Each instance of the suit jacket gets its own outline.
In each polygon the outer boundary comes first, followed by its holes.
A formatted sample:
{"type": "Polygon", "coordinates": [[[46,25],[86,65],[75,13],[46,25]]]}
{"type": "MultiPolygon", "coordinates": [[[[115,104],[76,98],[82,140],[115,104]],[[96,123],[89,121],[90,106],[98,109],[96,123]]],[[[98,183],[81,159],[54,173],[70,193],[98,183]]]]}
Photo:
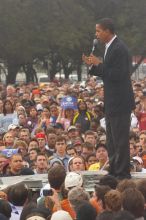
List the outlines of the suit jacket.
{"type": "Polygon", "coordinates": [[[96,66],[92,66],[92,67],[89,74],[99,76],[103,79],[104,85],[104,93],[105,113],[108,115],[115,115],[125,113],[130,113],[132,109],[133,109],[135,108],[135,104],[133,91],[131,83],[130,75],[131,67],[131,60],[127,46],[119,39],[117,38],[116,37],[108,49],[104,60],[103,63],[96,66]]]}

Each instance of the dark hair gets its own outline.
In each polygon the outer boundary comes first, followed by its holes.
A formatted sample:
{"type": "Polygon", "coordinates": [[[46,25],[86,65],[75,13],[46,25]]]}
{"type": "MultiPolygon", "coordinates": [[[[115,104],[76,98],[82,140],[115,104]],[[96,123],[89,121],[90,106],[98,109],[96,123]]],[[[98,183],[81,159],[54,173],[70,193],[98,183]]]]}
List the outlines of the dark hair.
{"type": "Polygon", "coordinates": [[[65,168],[61,165],[56,165],[58,166],[54,166],[49,169],[48,174],[48,182],[49,182],[51,187],[57,190],[58,188],[59,190],[64,181],[66,176],[66,173],[65,168]]]}
{"type": "Polygon", "coordinates": [[[32,169],[27,167],[26,167],[22,168],[22,170],[20,172],[20,174],[21,176],[26,175],[34,175],[34,173],[32,169]]]}
{"type": "Polygon", "coordinates": [[[136,219],[137,218],[142,217],[144,213],[144,208],[145,200],[142,194],[139,190],[133,188],[129,188],[124,191],[122,195],[122,199],[123,209],[128,211],[134,215],[136,219]]]}
{"type": "Polygon", "coordinates": [[[94,151],[94,147],[93,144],[92,144],[88,142],[84,142],[83,144],[82,142],[82,148],[86,148],[86,149],[94,151]]]}
{"type": "Polygon", "coordinates": [[[78,101],[77,105],[79,113],[80,111],[80,104],[83,103],[85,104],[85,110],[83,111],[87,111],[87,105],[85,101],[84,100],[79,100],[81,101],[78,101]]]}
{"type": "Polygon", "coordinates": [[[96,145],[96,150],[101,147],[107,150],[106,145],[102,143],[100,143],[96,145]]]}
{"type": "Polygon", "coordinates": [[[52,127],[48,127],[46,130],[46,135],[53,134],[51,133],[56,134],[56,132],[54,128],[52,127]]]}
{"type": "MultiPolygon", "coordinates": [[[[113,212],[109,211],[104,211],[98,215],[96,219],[97,220],[113,220],[113,212]]],[[[123,220],[123,219],[122,218],[122,220],[123,220]]]]}
{"type": "Polygon", "coordinates": [[[130,141],[131,139],[135,139],[133,140],[136,141],[138,140],[138,136],[134,131],[130,131],[129,136],[130,141]]]}
{"type": "Polygon", "coordinates": [[[99,184],[102,185],[106,185],[110,187],[112,189],[116,189],[118,182],[116,178],[114,176],[110,175],[106,175],[104,176],[99,180],[99,184]]]}
{"type": "Polygon", "coordinates": [[[56,143],[62,141],[64,141],[66,144],[66,138],[65,137],[60,135],[60,136],[57,137],[56,142],[56,143]]]}
{"type": "Polygon", "coordinates": [[[34,216],[38,216],[44,218],[44,215],[41,213],[36,212],[38,211],[33,211],[33,209],[31,213],[27,215],[25,219],[27,220],[29,218],[34,216]]]}
{"type": "Polygon", "coordinates": [[[66,151],[71,150],[72,150],[72,148],[77,155],[77,151],[76,148],[74,148],[73,144],[68,144],[66,150],[66,151]]]}
{"type": "Polygon", "coordinates": [[[107,192],[110,191],[111,188],[108,186],[106,186],[102,185],[104,186],[96,185],[95,186],[95,192],[97,199],[102,201],[103,207],[105,210],[105,204],[104,197],[107,192]]]}
{"type": "Polygon", "coordinates": [[[102,18],[104,19],[100,19],[98,22],[98,23],[102,28],[103,30],[107,30],[108,29],[113,35],[115,32],[115,28],[113,20],[110,18],[102,18]]]}
{"type": "Polygon", "coordinates": [[[36,142],[39,146],[39,144],[36,138],[31,138],[29,142],[29,144],[32,142],[36,142]]]}
{"type": "Polygon", "coordinates": [[[12,217],[11,216],[12,209],[9,203],[8,202],[8,201],[0,199],[0,213],[1,213],[7,217],[8,218],[12,217]]]}
{"type": "Polygon", "coordinates": [[[33,209],[37,207],[37,204],[35,202],[31,202],[29,203],[25,206],[24,207],[21,214],[20,219],[21,220],[26,220],[26,217],[31,213],[33,209]]]}
{"type": "Polygon", "coordinates": [[[89,158],[92,157],[96,157],[96,154],[94,153],[89,154],[86,158],[86,162],[88,162],[89,158]]]}
{"type": "Polygon", "coordinates": [[[36,157],[36,162],[37,160],[37,159],[40,155],[41,156],[45,157],[48,162],[48,159],[47,154],[43,153],[44,152],[39,152],[36,157]]]}
{"type": "Polygon", "coordinates": [[[87,130],[85,133],[85,138],[87,135],[91,135],[95,136],[95,132],[91,130],[87,130]]]}
{"type": "Polygon", "coordinates": [[[76,212],[77,216],[77,219],[80,220],[90,220],[88,219],[93,220],[97,219],[96,218],[97,213],[95,208],[88,202],[84,201],[83,200],[80,206],[79,204],[79,207],[77,209],[77,214],[76,212]]]}
{"type": "Polygon", "coordinates": [[[29,150],[29,154],[31,151],[36,151],[37,154],[42,152],[39,150],[41,149],[33,148],[29,150]]]}
{"type": "Polygon", "coordinates": [[[13,205],[18,206],[23,206],[26,201],[28,197],[28,190],[25,184],[23,183],[20,183],[16,184],[10,187],[8,191],[8,201],[12,203],[13,205]]]}
{"type": "Polygon", "coordinates": [[[13,105],[11,101],[9,100],[5,100],[3,106],[3,114],[6,115],[7,114],[5,106],[6,106],[6,103],[10,103],[11,107],[11,113],[15,112],[14,111],[13,105]]]}
{"type": "Polygon", "coordinates": [[[134,216],[129,212],[125,210],[121,210],[117,212],[116,212],[112,220],[124,220],[122,219],[127,220],[135,220],[134,216]]]}
{"type": "Polygon", "coordinates": [[[33,109],[35,109],[37,113],[37,110],[35,106],[31,106],[29,110],[30,111],[33,109]]]}
{"type": "MultiPolygon", "coordinates": [[[[99,118],[92,118],[90,123],[91,124],[91,123],[96,123],[96,126],[99,127],[100,126],[100,122],[99,118]]],[[[90,131],[93,131],[92,130],[91,125],[90,125],[90,129],[91,129],[90,131]]],[[[94,135],[95,135],[95,134],[94,133],[94,135]]]]}
{"type": "Polygon", "coordinates": [[[32,207],[30,211],[29,206],[28,204],[27,209],[27,211],[24,217],[19,219],[21,220],[25,220],[31,217],[35,216],[39,216],[44,218],[45,219],[51,219],[47,217],[51,216],[51,213],[49,209],[44,207],[38,208],[36,205],[34,208],[32,203],[32,207]]]}

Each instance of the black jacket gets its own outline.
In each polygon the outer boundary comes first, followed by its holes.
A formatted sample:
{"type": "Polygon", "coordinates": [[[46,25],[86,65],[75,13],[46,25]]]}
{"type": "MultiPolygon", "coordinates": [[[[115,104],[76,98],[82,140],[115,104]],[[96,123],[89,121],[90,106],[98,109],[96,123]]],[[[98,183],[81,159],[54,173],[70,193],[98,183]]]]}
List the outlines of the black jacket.
{"type": "Polygon", "coordinates": [[[103,79],[104,85],[104,93],[105,113],[108,115],[117,115],[125,113],[129,113],[135,108],[135,104],[133,92],[131,82],[130,76],[131,68],[131,60],[127,46],[120,40],[116,37],[108,49],[104,60],[103,63],[96,66],[92,66],[90,73],[92,75],[99,76],[103,79]]]}

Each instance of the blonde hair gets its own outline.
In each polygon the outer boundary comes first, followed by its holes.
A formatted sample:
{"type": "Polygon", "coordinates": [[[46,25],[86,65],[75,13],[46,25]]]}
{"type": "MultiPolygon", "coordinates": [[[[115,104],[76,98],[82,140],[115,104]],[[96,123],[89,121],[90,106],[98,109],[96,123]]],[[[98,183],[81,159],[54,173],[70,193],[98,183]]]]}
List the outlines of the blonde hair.
{"type": "Polygon", "coordinates": [[[28,147],[28,146],[26,142],[21,140],[18,140],[14,143],[13,148],[16,149],[20,146],[23,146],[26,150],[28,147]]]}

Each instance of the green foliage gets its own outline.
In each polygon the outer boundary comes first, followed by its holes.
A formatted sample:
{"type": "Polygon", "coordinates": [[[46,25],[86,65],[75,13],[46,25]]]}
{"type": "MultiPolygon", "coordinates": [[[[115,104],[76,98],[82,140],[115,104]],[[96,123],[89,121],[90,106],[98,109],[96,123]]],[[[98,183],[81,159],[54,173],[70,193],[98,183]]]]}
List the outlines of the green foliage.
{"type": "Polygon", "coordinates": [[[114,19],[117,26],[117,33],[126,41],[134,55],[139,54],[143,54],[146,50],[146,18],[145,14],[146,8],[146,0],[136,0],[62,0],[0,0],[0,31],[1,29],[0,38],[0,58],[5,60],[9,67],[8,69],[11,74],[19,70],[20,66],[33,62],[34,59],[39,59],[43,60],[47,56],[52,64],[52,69],[51,74],[55,73],[58,63],[64,67],[69,74],[73,67],[80,69],[81,61],[81,56],[83,52],[88,53],[90,52],[95,32],[95,25],[98,19],[105,17],[111,17],[114,19]],[[72,68],[66,69],[70,61],[72,68]]]}

